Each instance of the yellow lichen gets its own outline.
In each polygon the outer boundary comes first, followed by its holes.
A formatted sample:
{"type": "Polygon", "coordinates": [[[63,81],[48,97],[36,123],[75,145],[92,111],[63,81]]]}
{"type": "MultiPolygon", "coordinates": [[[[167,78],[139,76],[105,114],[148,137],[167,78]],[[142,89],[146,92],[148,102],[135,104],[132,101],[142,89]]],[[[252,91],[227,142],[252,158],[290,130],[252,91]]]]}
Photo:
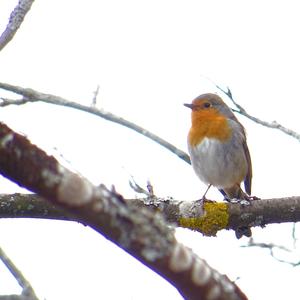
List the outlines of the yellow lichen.
{"type": "Polygon", "coordinates": [[[229,216],[228,213],[228,207],[226,203],[209,202],[205,202],[203,208],[205,213],[201,217],[195,218],[180,218],[179,223],[181,227],[183,227],[202,232],[205,236],[215,236],[218,231],[222,229],[225,229],[228,223],[229,216]]]}

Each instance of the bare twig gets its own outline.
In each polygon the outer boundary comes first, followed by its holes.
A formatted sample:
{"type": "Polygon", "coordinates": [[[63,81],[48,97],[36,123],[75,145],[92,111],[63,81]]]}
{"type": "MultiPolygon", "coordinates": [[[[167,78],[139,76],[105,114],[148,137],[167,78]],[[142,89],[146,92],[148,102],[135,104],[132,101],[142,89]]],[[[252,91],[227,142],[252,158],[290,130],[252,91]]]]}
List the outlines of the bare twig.
{"type": "Polygon", "coordinates": [[[155,194],[154,193],[154,189],[149,179],[147,182],[146,188],[144,188],[139,184],[136,182],[133,176],[132,175],[130,181],[129,179],[129,184],[132,189],[136,192],[140,194],[144,194],[147,198],[156,198],[155,194]]]}
{"type": "Polygon", "coordinates": [[[296,236],[296,223],[293,223],[292,234],[293,244],[293,248],[296,249],[296,246],[298,239],[296,236]]]}
{"type": "Polygon", "coordinates": [[[133,176],[131,176],[131,179],[129,181],[129,186],[137,193],[146,195],[147,197],[149,196],[149,192],[145,189],[142,187],[141,186],[141,185],[136,182],[133,176]]]}
{"type": "Polygon", "coordinates": [[[287,252],[291,252],[291,250],[284,246],[273,244],[275,243],[273,243],[255,242],[253,238],[250,238],[247,245],[245,246],[240,246],[243,247],[258,247],[272,250],[275,249],[279,249],[287,252]]]}
{"type": "Polygon", "coordinates": [[[12,40],[17,31],[21,25],[26,15],[29,11],[34,1],[35,0],[19,0],[18,4],[12,12],[9,19],[9,23],[8,23],[6,28],[0,37],[0,51],[12,40]]]}
{"type": "Polygon", "coordinates": [[[29,297],[31,296],[21,295],[0,295],[0,300],[35,300],[35,298],[29,297]]]}
{"type": "Polygon", "coordinates": [[[18,99],[13,99],[2,97],[0,97],[0,107],[5,107],[11,105],[20,105],[28,103],[28,100],[24,99],[26,98],[18,99]]]}
{"type": "Polygon", "coordinates": [[[4,264],[11,273],[15,278],[22,289],[22,295],[28,297],[33,300],[38,300],[38,299],[31,285],[21,272],[14,264],[10,259],[5,253],[3,249],[0,246],[0,258],[4,264]]]}
{"type": "Polygon", "coordinates": [[[90,106],[95,107],[96,107],[97,103],[98,94],[99,94],[100,87],[98,84],[97,87],[95,91],[94,92],[93,98],[92,101],[92,105],[90,106]]]}
{"type": "Polygon", "coordinates": [[[258,118],[251,115],[239,104],[234,100],[231,90],[227,86],[227,91],[220,87],[221,86],[216,85],[216,87],[228,96],[228,97],[236,107],[238,109],[234,109],[232,110],[236,112],[261,125],[269,128],[276,129],[277,129],[292,137],[296,139],[300,142],[300,134],[290,129],[285,127],[277,122],[278,121],[268,122],[264,121],[258,118]]]}
{"type": "Polygon", "coordinates": [[[149,193],[150,196],[153,197],[155,196],[154,191],[153,185],[151,183],[149,179],[147,182],[147,189],[149,193]]]}
{"type": "Polygon", "coordinates": [[[282,259],[279,258],[275,255],[274,250],[281,250],[285,252],[291,253],[293,251],[284,246],[273,244],[275,243],[270,243],[256,242],[252,239],[254,238],[250,238],[247,245],[241,246],[242,247],[253,247],[264,248],[269,250],[271,256],[276,260],[282,263],[285,263],[295,267],[300,265],[300,261],[295,262],[289,261],[282,259]]]}
{"type": "Polygon", "coordinates": [[[18,105],[30,102],[37,102],[39,101],[57,105],[69,107],[90,113],[96,115],[112,122],[114,122],[131,129],[150,139],[159,144],[173,153],[186,162],[190,164],[190,159],[188,155],[183,151],[179,149],[165,140],[136,124],[109,112],[107,112],[102,109],[98,109],[94,107],[87,106],[65,99],[61,97],[49,94],[42,93],[34,90],[8,84],[4,83],[0,83],[0,88],[23,96],[23,98],[15,101],[11,100],[7,101],[3,97],[0,106],[4,107],[8,105],[14,104],[18,105]]]}

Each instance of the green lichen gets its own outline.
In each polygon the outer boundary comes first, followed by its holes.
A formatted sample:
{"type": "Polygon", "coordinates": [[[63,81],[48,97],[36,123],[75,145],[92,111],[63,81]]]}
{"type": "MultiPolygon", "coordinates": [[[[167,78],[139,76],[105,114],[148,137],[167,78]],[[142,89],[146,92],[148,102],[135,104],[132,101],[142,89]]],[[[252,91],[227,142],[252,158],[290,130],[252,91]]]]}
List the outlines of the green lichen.
{"type": "Polygon", "coordinates": [[[202,232],[206,236],[216,236],[216,233],[220,230],[225,229],[228,223],[229,216],[228,213],[228,207],[226,203],[209,202],[205,202],[203,208],[205,213],[201,217],[195,218],[180,218],[179,223],[181,227],[183,227],[202,232]]]}

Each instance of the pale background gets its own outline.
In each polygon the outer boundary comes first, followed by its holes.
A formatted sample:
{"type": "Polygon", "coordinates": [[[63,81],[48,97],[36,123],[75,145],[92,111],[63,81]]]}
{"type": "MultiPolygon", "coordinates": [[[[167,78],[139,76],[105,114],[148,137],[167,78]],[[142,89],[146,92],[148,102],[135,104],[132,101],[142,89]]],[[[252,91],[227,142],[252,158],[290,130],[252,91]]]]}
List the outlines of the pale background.
{"type": "MultiPolygon", "coordinates": [[[[201,93],[218,92],[211,80],[225,88],[230,87],[236,100],[251,113],[267,121],[276,120],[300,133],[299,111],[300,103],[299,84],[300,56],[299,33],[300,23],[298,1],[199,1],[159,0],[145,1],[131,0],[91,1],[52,0],[35,2],[24,23],[12,42],[0,54],[1,81],[47,92],[90,105],[96,85],[100,85],[98,106],[139,124],[186,151],[186,136],[190,123],[190,112],[182,104],[190,101],[201,93]]],[[[114,184],[119,192],[129,198],[136,194],[127,186],[131,174],[140,185],[150,180],[157,196],[171,196],[180,200],[195,200],[201,196],[205,188],[193,172],[191,167],[155,143],[125,128],[79,111],[42,104],[31,104],[25,106],[0,109],[0,118],[14,129],[26,135],[35,143],[96,183],[114,184]]],[[[32,284],[41,299],[53,300],[70,299],[181,299],[176,290],[160,278],[90,229],[74,223],[38,220],[0,220],[0,244],[32,284]]],[[[236,240],[233,232],[220,232],[216,238],[203,238],[201,234],[178,229],[178,239],[190,247],[214,267],[237,282],[250,299],[299,299],[298,285],[300,269],[275,261],[265,249],[240,248],[247,243],[247,239],[236,240]]],[[[253,194],[263,198],[299,195],[299,142],[279,132],[261,127],[242,117],[237,116],[247,129],[249,146],[253,162],[253,194]]],[[[291,230],[292,224],[282,224],[253,229],[255,241],[272,242],[292,248],[291,230]]],[[[0,294],[19,293],[19,289],[10,274],[0,264],[0,294]]],[[[10,12],[18,1],[0,0],[0,31],[4,31],[10,12]]],[[[15,185],[3,179],[1,183],[1,193],[20,191],[15,185]]],[[[300,258],[298,250],[288,256],[285,252],[279,257],[296,261],[300,258]]],[[[222,199],[212,188],[208,197],[222,199]]]]}

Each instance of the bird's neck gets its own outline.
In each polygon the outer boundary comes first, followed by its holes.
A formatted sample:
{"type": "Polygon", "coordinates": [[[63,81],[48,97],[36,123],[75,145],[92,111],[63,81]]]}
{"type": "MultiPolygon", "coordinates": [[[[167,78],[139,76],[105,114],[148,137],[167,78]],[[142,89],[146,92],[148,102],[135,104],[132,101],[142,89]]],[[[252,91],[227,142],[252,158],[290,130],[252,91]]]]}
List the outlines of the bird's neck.
{"type": "Polygon", "coordinates": [[[200,143],[205,137],[209,138],[213,138],[217,139],[221,141],[225,141],[229,139],[231,135],[231,129],[226,118],[220,115],[219,115],[205,111],[206,112],[200,112],[192,113],[192,126],[189,132],[189,141],[192,146],[195,146],[200,143]]]}

